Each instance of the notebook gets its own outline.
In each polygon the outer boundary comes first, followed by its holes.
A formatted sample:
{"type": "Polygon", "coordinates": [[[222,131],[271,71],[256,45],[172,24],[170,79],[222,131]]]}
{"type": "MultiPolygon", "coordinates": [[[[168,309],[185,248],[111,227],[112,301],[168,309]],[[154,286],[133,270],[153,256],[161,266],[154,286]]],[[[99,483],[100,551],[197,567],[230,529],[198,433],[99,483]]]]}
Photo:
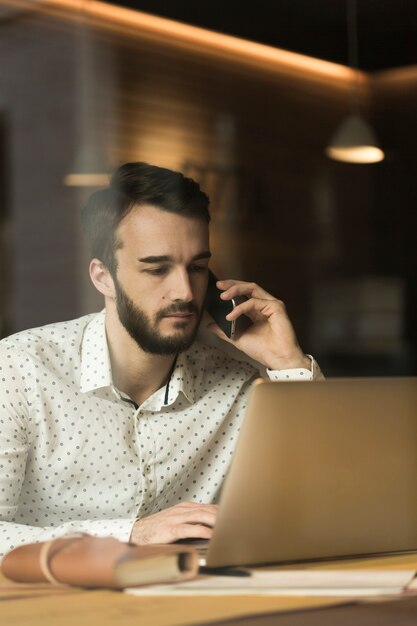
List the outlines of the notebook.
{"type": "Polygon", "coordinates": [[[254,385],[233,461],[222,492],[217,522],[206,555],[206,566],[211,567],[257,564],[417,550],[417,378],[370,378],[366,379],[338,379],[316,382],[263,382],[254,385]]]}

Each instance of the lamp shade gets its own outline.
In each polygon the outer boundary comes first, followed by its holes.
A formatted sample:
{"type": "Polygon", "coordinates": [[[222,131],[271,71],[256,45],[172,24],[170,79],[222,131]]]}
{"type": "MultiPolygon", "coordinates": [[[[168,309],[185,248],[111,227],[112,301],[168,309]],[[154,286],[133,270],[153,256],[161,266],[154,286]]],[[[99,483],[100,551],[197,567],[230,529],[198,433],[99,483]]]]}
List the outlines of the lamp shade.
{"type": "Polygon", "coordinates": [[[109,175],[102,156],[98,149],[93,145],[82,145],[75,159],[73,166],[70,171],[64,178],[64,184],[68,186],[91,187],[99,187],[109,185],[109,175]]]}
{"type": "Polygon", "coordinates": [[[349,115],[342,123],[333,136],[328,146],[326,147],[325,152],[328,157],[335,160],[353,163],[375,163],[384,160],[384,153],[379,146],[375,134],[372,129],[362,117],[357,113],[349,115]]]}

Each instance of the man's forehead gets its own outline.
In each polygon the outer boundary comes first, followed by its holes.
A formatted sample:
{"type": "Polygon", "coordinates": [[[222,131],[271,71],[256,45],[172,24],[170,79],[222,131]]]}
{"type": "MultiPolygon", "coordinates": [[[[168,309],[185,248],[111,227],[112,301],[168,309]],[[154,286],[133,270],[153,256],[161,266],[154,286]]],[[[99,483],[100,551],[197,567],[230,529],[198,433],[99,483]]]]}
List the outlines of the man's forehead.
{"type": "Polygon", "coordinates": [[[116,231],[117,249],[133,246],[141,248],[137,255],[141,257],[150,256],[161,256],[172,255],[177,249],[187,247],[187,256],[193,257],[199,254],[207,252],[209,248],[209,231],[208,224],[203,218],[170,212],[151,205],[136,205],[122,221],[116,231]]]}

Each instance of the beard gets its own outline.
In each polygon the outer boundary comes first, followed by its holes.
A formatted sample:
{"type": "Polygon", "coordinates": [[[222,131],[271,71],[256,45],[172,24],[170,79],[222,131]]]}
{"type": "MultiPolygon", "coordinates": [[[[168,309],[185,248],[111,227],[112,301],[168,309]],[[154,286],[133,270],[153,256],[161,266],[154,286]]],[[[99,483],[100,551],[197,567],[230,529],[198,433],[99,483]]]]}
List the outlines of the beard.
{"type": "Polygon", "coordinates": [[[190,348],[196,337],[203,312],[192,302],[176,302],[158,312],[153,323],[150,317],[131,300],[118,281],[114,278],[117,311],[120,322],[131,337],[143,351],[151,354],[165,356],[177,354],[190,348]],[[178,332],[167,336],[162,335],[158,330],[158,324],[165,316],[178,313],[194,313],[197,321],[191,331],[184,328],[185,324],[179,321],[174,326],[178,332]]]}

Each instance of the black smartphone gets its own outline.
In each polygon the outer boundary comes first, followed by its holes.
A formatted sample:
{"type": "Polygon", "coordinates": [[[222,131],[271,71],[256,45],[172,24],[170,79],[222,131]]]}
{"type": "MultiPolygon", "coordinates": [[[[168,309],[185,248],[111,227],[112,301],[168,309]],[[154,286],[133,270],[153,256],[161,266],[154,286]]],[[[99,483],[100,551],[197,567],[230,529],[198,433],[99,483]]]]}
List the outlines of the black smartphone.
{"type": "Polygon", "coordinates": [[[252,324],[251,320],[245,315],[241,315],[236,320],[230,321],[225,317],[239,304],[248,299],[244,296],[238,296],[230,300],[222,300],[219,295],[223,292],[215,286],[218,279],[209,269],[209,277],[205,305],[206,310],[220,328],[221,328],[228,338],[233,339],[238,336],[252,324]]]}

